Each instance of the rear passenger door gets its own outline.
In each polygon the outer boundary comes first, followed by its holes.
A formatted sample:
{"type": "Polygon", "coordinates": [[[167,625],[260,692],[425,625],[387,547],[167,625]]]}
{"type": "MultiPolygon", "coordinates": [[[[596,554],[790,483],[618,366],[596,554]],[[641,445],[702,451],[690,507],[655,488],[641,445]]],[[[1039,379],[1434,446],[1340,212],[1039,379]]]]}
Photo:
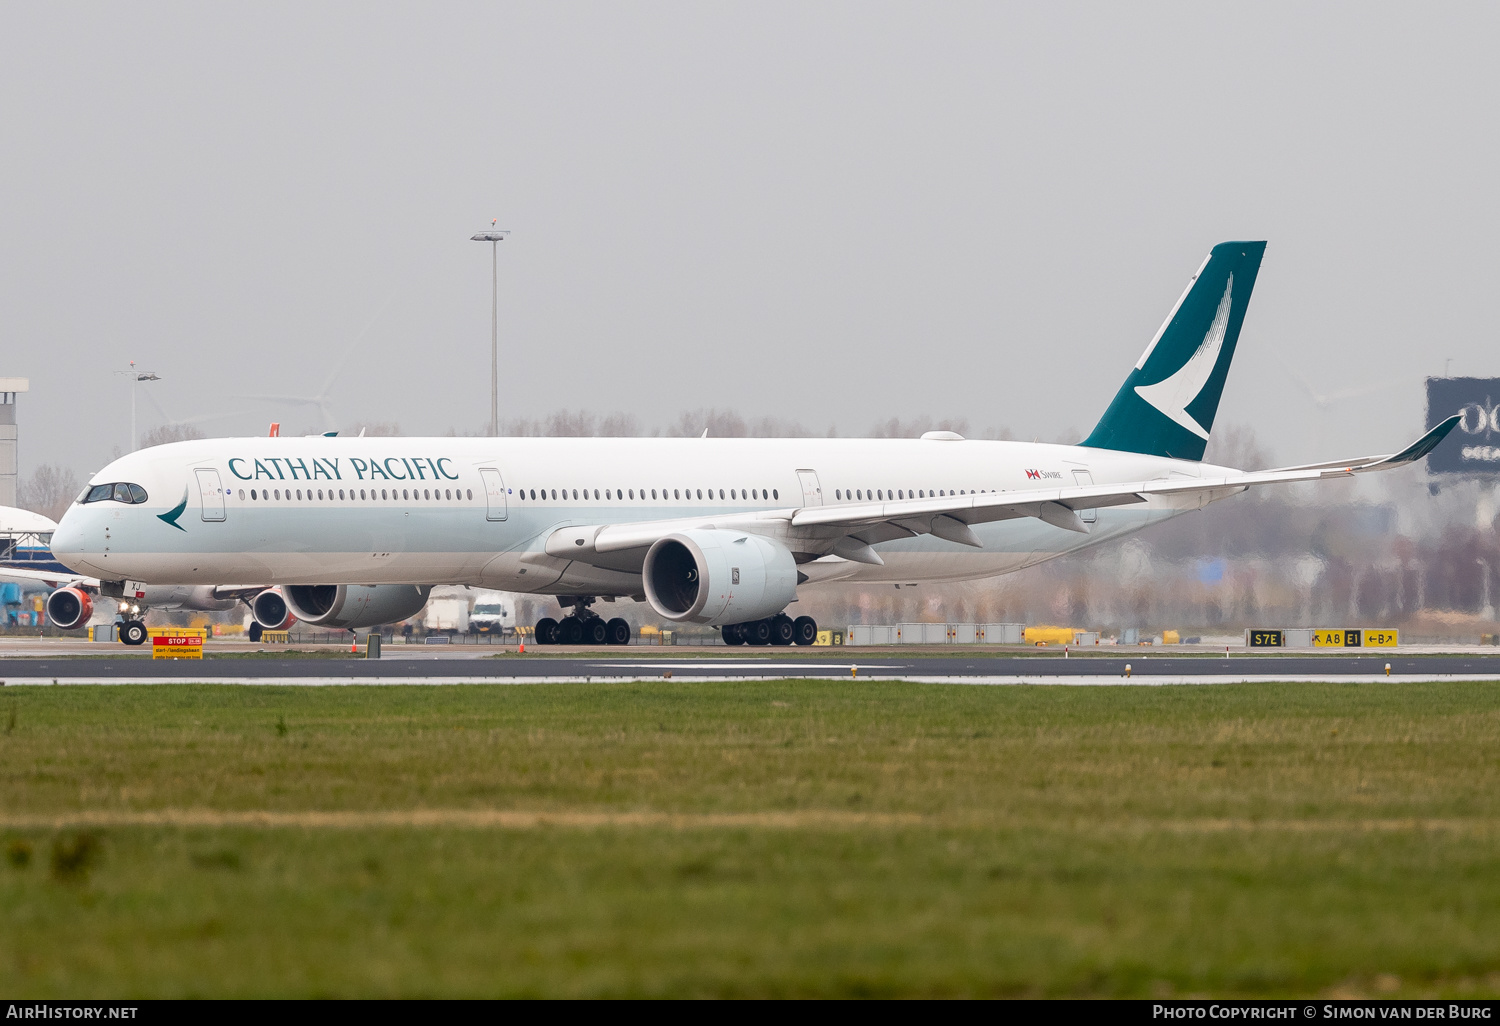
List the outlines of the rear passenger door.
{"type": "MultiPolygon", "coordinates": [[[[1093,482],[1090,471],[1076,469],[1072,471],[1075,481],[1075,485],[1082,487],[1091,487],[1093,482]]],[[[1079,518],[1086,524],[1094,524],[1097,520],[1097,509],[1092,509],[1077,510],[1079,518]]]]}

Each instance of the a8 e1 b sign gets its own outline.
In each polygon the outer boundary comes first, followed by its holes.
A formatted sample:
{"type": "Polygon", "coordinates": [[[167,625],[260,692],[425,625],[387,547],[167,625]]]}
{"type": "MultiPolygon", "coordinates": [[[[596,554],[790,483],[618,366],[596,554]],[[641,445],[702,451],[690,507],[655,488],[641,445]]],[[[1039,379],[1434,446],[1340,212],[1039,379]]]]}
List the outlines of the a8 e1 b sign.
{"type": "Polygon", "coordinates": [[[1428,455],[1428,470],[1432,473],[1484,476],[1500,474],[1500,378],[1453,377],[1427,379],[1427,424],[1429,429],[1456,414],[1461,417],[1458,427],[1428,455]]]}

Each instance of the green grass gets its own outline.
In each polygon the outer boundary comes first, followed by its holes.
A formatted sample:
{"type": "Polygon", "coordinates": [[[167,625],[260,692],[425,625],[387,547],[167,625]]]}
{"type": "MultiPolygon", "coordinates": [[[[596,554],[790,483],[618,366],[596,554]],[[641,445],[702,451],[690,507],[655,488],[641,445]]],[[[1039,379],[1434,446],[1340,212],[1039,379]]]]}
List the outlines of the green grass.
{"type": "Polygon", "coordinates": [[[1089,688],[993,688],[866,682],[676,684],[295,688],[204,686],[20,687],[0,695],[0,990],[18,997],[110,995],[1126,995],[1496,994],[1500,970],[1500,683],[1089,688]],[[449,810],[439,825],[301,824],[298,813],[449,810]],[[540,826],[465,825],[464,809],[541,812],[540,826]],[[139,813],[183,809],[193,826],[155,826],[139,813]],[[214,813],[263,813],[293,825],[256,826],[214,813]]]}

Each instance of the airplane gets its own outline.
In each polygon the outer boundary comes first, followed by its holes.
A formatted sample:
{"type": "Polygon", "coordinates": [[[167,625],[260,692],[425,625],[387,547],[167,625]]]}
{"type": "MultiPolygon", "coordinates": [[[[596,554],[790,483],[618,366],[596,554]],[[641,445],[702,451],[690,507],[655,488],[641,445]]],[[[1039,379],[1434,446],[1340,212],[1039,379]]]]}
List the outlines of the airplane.
{"type": "Polygon", "coordinates": [[[16,507],[0,506],[0,569],[13,568],[69,573],[66,567],[56,561],[49,549],[51,535],[57,529],[57,524],[44,515],[16,507]]]}
{"type": "Polygon", "coordinates": [[[63,630],[82,628],[93,618],[94,604],[110,598],[116,603],[120,642],[129,645],[142,645],[149,636],[144,621],[149,608],[221,611],[232,609],[243,600],[251,609],[254,620],[251,629],[285,629],[293,620],[278,590],[262,585],[248,588],[205,585],[172,585],[106,581],[75,573],[56,559],[48,547],[58,525],[45,515],[18,508],[0,506],[0,581],[40,584],[52,589],[45,606],[49,622],[63,630]]]}
{"type": "Polygon", "coordinates": [[[1410,465],[1430,452],[1458,423],[1451,417],[1400,452],[1248,473],[1202,461],[1265,248],[1259,241],[1221,243],[1204,260],[1089,436],[1079,445],[970,440],[937,430],[916,439],[506,438],[250,438],[183,441],[125,455],[99,472],[53,533],[53,551],[65,564],[105,581],[246,586],[274,580],[292,614],[310,625],[354,629],[401,620],[421,610],[433,585],[455,584],[555,597],[569,615],[536,623],[538,643],[626,643],[631,630],[621,617],[606,621],[590,608],[598,598],[643,600],[666,621],[714,626],[729,644],[812,644],[818,629],[812,617],[789,615],[801,588],[836,583],[960,581],[1004,574],[1123,536],[1257,486],[1338,478],[1410,465]]]}

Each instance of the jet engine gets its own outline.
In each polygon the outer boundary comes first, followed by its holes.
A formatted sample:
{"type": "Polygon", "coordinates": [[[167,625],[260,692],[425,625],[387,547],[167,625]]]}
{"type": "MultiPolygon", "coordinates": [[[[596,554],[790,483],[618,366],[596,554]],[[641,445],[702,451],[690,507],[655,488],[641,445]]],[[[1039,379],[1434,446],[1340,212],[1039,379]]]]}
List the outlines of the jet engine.
{"type": "Polygon", "coordinates": [[[251,611],[255,621],[265,630],[287,630],[297,619],[291,612],[281,588],[273,587],[260,592],[250,602],[251,611]]]}
{"type": "Polygon", "coordinates": [[[297,618],[311,625],[340,629],[352,629],[377,626],[405,619],[421,611],[427,602],[432,586],[394,585],[296,585],[283,588],[287,604],[297,618]]]}
{"type": "Polygon", "coordinates": [[[69,587],[54,591],[48,597],[46,603],[46,615],[53,626],[63,630],[72,630],[86,625],[93,613],[93,604],[90,595],[79,588],[69,587]]]}
{"type": "Polygon", "coordinates": [[[689,530],[659,538],[648,551],[643,566],[644,590],[653,609],[668,620],[713,625],[751,621],[778,614],[795,599],[798,573],[790,551],[771,539],[731,530],[689,530]]]}

